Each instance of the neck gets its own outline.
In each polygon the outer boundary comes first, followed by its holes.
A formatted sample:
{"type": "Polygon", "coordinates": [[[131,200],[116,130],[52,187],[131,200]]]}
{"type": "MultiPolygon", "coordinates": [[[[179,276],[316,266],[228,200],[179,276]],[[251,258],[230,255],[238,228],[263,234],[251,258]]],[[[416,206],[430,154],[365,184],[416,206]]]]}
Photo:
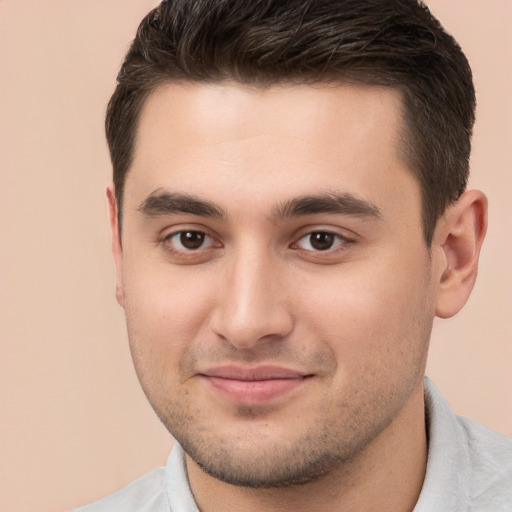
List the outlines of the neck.
{"type": "Polygon", "coordinates": [[[192,492],[201,512],[237,512],[241,510],[248,512],[264,511],[273,512],[293,510],[299,512],[320,509],[325,512],[344,511],[370,512],[376,510],[383,512],[411,512],[417,502],[424,479],[427,457],[427,443],[425,427],[423,385],[420,384],[395,420],[357,456],[323,477],[306,484],[274,489],[254,489],[234,486],[220,481],[207,474],[187,456],[187,471],[192,492]]]}

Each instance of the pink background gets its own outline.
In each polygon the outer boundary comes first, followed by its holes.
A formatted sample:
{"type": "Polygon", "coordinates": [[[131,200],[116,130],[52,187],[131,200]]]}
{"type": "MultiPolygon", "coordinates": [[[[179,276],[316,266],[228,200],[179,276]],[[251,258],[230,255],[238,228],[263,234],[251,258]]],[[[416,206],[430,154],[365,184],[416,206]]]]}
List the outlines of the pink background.
{"type": "MultiPolygon", "coordinates": [[[[133,370],[126,341],[123,315],[114,298],[114,284],[103,190],[111,174],[103,133],[104,108],[113,89],[117,69],[142,15],[158,2],[147,0],[0,0],[0,491],[0,510],[8,512],[48,512],[64,510],[108,493],[165,461],[172,441],[143,397],[133,370]]],[[[512,7],[510,0],[430,0],[428,4],[460,42],[474,69],[479,106],[472,164],[472,185],[485,191],[490,199],[490,225],[476,289],[465,309],[454,319],[436,322],[428,372],[458,413],[475,418],[500,431],[512,436],[512,205],[512,110],[511,37],[512,7]]]]}

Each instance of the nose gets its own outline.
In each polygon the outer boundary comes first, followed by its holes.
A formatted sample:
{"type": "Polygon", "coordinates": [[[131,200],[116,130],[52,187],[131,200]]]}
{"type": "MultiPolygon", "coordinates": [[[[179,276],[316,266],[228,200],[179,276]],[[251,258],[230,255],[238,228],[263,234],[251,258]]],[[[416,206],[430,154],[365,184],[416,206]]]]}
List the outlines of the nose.
{"type": "Polygon", "coordinates": [[[286,337],[293,329],[294,322],[284,283],[283,275],[282,262],[277,262],[267,254],[259,256],[253,252],[249,254],[240,254],[227,264],[222,275],[222,289],[218,296],[216,306],[211,316],[211,328],[214,333],[238,349],[251,349],[265,342],[276,342],[286,337]]]}

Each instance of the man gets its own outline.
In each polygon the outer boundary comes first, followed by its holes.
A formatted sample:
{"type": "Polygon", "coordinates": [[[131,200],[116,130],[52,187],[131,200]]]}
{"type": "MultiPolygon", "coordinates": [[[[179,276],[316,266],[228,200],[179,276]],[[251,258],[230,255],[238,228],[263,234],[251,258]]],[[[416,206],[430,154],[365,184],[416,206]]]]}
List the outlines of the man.
{"type": "Polygon", "coordinates": [[[166,468],[158,469],[82,511],[235,511],[314,510],[401,511],[512,510],[512,447],[509,440],[467,419],[457,418],[424,373],[433,317],[451,317],[463,307],[475,282],[479,252],[486,230],[486,198],[481,192],[466,189],[475,100],[470,68],[459,47],[422,4],[412,0],[175,0],[164,2],[144,19],[119,74],[117,88],[109,104],[106,127],[114,170],[114,184],[108,188],[118,300],[126,313],[130,346],[139,380],[154,410],[177,441],[166,468]]]}

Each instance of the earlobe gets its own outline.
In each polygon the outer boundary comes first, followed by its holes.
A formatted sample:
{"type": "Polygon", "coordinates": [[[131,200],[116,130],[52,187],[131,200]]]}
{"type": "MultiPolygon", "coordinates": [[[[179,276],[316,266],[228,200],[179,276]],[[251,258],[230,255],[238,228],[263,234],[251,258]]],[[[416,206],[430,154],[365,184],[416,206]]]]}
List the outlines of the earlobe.
{"type": "Polygon", "coordinates": [[[124,290],[122,278],[122,266],[123,258],[121,238],[118,216],[118,208],[115,193],[114,185],[110,184],[107,188],[106,192],[108,209],[112,240],[112,253],[114,261],[116,284],[116,296],[118,303],[122,306],[124,306],[124,290]]]}
{"type": "Polygon", "coordinates": [[[438,222],[434,238],[433,255],[437,258],[436,275],[436,315],[442,318],[447,318],[456,314],[465,304],[473,288],[476,278],[480,251],[485,235],[487,224],[487,199],[482,192],[475,190],[465,191],[458,201],[449,207],[443,216],[438,222]]]}

